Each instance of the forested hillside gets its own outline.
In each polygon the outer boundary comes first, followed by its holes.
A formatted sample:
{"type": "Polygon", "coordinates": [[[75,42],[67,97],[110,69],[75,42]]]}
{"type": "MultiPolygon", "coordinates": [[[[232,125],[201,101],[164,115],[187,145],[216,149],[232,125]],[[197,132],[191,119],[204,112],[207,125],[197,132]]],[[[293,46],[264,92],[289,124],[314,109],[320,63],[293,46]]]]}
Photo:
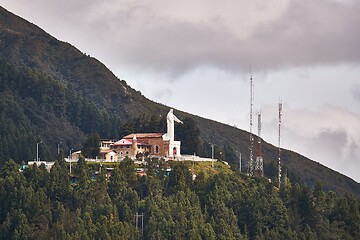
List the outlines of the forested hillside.
{"type": "Polygon", "coordinates": [[[312,190],[307,187],[292,183],[285,177],[280,191],[264,178],[252,178],[232,172],[228,173],[211,174],[199,171],[193,182],[189,166],[184,163],[171,163],[172,171],[168,177],[164,175],[166,166],[164,162],[148,160],[147,175],[142,177],[135,175],[133,160],[125,160],[116,167],[108,179],[103,168],[95,180],[91,178],[95,170],[99,170],[99,165],[88,165],[82,157],[74,168],[74,184],[69,181],[68,168],[64,160],[57,161],[50,173],[43,167],[28,168],[20,174],[18,165],[11,161],[7,162],[0,172],[0,239],[123,239],[163,239],[312,239],[360,239],[360,206],[358,201],[349,195],[338,196],[333,192],[324,192],[319,184],[312,190]],[[139,216],[136,222],[136,215],[143,215],[143,219],[139,216]]]}
{"type": "MultiPolygon", "coordinates": [[[[57,147],[60,142],[62,150],[68,154],[70,149],[79,150],[89,134],[96,133],[105,139],[118,139],[131,132],[165,131],[165,122],[160,122],[168,111],[169,107],[151,101],[127,85],[126,81],[119,79],[99,61],[81,52],[70,44],[59,41],[36,26],[0,7],[0,169],[6,160],[13,159],[16,163],[26,162],[36,157],[36,143],[42,142],[39,146],[40,159],[53,160],[57,158],[57,147]]],[[[184,152],[191,154],[195,152],[200,155],[210,157],[211,151],[210,143],[215,144],[215,157],[227,161],[234,166],[238,164],[238,152],[242,152],[244,172],[248,158],[248,133],[243,130],[176,110],[177,116],[185,122],[184,126],[176,126],[177,139],[182,141],[184,152]]],[[[332,190],[342,194],[350,193],[360,198],[360,185],[347,177],[293,152],[283,150],[284,169],[293,181],[305,183],[313,188],[317,182],[321,183],[325,190],[332,190]]],[[[273,179],[276,174],[277,148],[264,142],[263,146],[266,176],[273,179]]]]}

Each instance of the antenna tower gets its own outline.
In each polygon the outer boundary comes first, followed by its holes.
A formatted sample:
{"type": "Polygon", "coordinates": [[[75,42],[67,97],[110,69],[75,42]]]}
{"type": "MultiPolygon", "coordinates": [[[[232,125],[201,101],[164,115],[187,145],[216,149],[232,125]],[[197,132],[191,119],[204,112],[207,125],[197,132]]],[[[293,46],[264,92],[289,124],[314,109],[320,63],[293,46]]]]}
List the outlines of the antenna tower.
{"type": "Polygon", "coordinates": [[[279,119],[278,140],[278,187],[280,190],[281,184],[281,144],[280,146],[281,140],[281,131],[282,113],[282,102],[280,99],[278,107],[279,115],[279,119]]]}
{"type": "Polygon", "coordinates": [[[253,136],[252,132],[253,120],[253,109],[254,91],[253,87],[254,88],[252,75],[251,70],[251,65],[250,68],[250,132],[249,130],[250,134],[250,144],[249,148],[250,152],[249,157],[249,165],[248,172],[249,176],[253,176],[254,175],[253,156],[253,136]]]}
{"type": "Polygon", "coordinates": [[[255,164],[255,173],[254,171],[255,176],[259,176],[263,177],[264,176],[263,165],[262,149],[261,144],[261,124],[262,126],[261,119],[261,112],[259,112],[258,115],[258,137],[257,154],[255,164]]]}

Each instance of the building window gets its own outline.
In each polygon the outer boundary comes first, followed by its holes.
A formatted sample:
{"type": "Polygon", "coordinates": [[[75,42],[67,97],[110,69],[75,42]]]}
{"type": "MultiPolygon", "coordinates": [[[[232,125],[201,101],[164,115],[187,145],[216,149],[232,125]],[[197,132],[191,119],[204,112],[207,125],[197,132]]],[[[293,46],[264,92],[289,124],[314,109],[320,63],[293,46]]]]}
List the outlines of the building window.
{"type": "Polygon", "coordinates": [[[159,146],[157,145],[155,145],[155,153],[158,154],[159,152],[159,146]]]}
{"type": "Polygon", "coordinates": [[[126,154],[127,155],[130,153],[127,151],[126,154]]]}
{"type": "Polygon", "coordinates": [[[175,146],[173,149],[173,155],[176,156],[177,154],[177,150],[175,146]]]}

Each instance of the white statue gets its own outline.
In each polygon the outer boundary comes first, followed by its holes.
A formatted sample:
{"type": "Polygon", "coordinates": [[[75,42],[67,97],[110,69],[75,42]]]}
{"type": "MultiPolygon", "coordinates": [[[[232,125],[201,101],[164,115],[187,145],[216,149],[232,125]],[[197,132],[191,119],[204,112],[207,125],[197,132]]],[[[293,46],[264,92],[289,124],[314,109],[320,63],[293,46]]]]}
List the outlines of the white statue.
{"type": "Polygon", "coordinates": [[[170,109],[170,110],[167,115],[167,136],[168,140],[173,141],[174,141],[174,122],[177,122],[183,124],[183,122],[176,117],[173,113],[173,109],[170,109]]]}

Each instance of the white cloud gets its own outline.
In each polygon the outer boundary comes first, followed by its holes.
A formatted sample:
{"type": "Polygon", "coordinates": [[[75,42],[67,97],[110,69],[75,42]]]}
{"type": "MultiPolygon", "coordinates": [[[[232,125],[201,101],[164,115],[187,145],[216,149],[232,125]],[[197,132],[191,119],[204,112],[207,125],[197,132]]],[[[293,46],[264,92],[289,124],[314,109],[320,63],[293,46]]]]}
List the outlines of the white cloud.
{"type": "Polygon", "coordinates": [[[45,23],[45,28],[60,35],[61,39],[72,42],[81,49],[102,59],[111,68],[120,65],[143,70],[154,70],[168,73],[169,78],[174,78],[199,67],[211,65],[217,68],[236,72],[247,70],[250,63],[256,63],[259,70],[264,69],[283,68],[289,66],[310,66],[316,64],[331,64],[346,63],[360,60],[360,48],[355,47],[360,40],[360,30],[354,27],[360,23],[360,2],[345,4],[340,1],[306,0],[237,1],[233,0],[221,1],[183,1],[175,3],[168,1],[128,1],[122,0],[102,1],[98,0],[86,1],[33,1],[16,0],[6,3],[28,17],[45,23]],[[34,17],[34,8],[43,13],[34,17]],[[107,46],[102,46],[101,42],[106,42],[107,46]]]}
{"type": "MultiPolygon", "coordinates": [[[[326,166],[352,177],[356,181],[360,182],[360,177],[358,173],[360,166],[360,115],[356,114],[345,108],[337,107],[329,105],[325,105],[317,111],[313,111],[302,109],[292,109],[286,103],[283,113],[283,123],[282,146],[299,152],[313,160],[318,161],[326,166]]],[[[273,143],[277,143],[276,113],[278,109],[273,105],[266,105],[263,110],[263,115],[267,117],[263,119],[264,129],[264,138],[273,143]]]]}

